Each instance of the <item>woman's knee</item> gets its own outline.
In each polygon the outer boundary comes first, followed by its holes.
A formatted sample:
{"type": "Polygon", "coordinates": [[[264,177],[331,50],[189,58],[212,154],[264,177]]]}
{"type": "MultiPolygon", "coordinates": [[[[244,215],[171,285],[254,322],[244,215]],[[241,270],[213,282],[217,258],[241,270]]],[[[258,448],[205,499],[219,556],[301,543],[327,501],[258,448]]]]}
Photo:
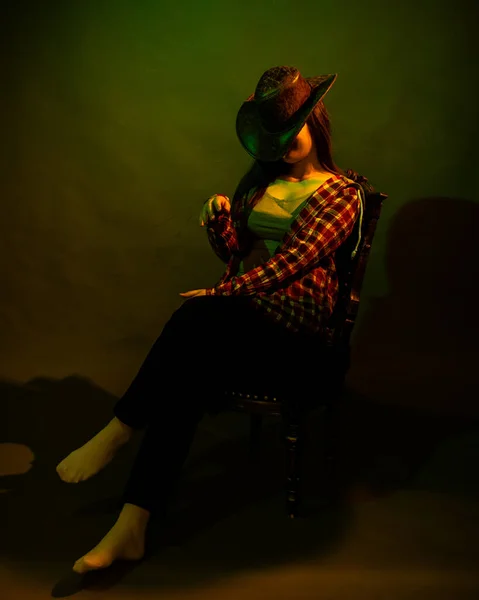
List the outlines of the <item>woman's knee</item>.
{"type": "Polygon", "coordinates": [[[212,307],[213,302],[209,301],[215,297],[208,297],[195,297],[187,300],[177,309],[173,313],[165,325],[161,336],[174,339],[175,343],[181,342],[192,341],[197,339],[201,340],[206,330],[213,334],[215,330],[216,321],[212,307]]]}
{"type": "Polygon", "coordinates": [[[242,324],[248,325],[248,330],[252,328],[256,315],[254,309],[247,305],[242,297],[206,296],[198,296],[186,300],[172,315],[165,327],[171,333],[182,333],[187,337],[192,337],[205,341],[205,335],[209,341],[217,342],[217,338],[224,335],[226,329],[234,326],[235,330],[244,328],[242,324]]]}
{"type": "Polygon", "coordinates": [[[201,322],[210,312],[212,300],[216,297],[206,296],[199,296],[188,299],[182,303],[183,304],[173,312],[171,319],[189,321],[197,321],[201,322]]]}

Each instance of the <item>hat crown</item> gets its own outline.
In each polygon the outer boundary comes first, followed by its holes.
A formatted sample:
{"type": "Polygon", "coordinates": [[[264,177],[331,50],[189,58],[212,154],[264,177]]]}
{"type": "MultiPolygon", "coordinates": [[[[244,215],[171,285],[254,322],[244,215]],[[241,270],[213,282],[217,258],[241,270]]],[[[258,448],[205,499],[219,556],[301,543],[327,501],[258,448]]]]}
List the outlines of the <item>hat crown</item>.
{"type": "Polygon", "coordinates": [[[311,86],[302,76],[298,69],[294,67],[282,66],[269,69],[262,75],[256,87],[254,95],[263,127],[270,132],[276,132],[287,128],[289,123],[294,120],[294,116],[311,94],[311,86]]]}
{"type": "Polygon", "coordinates": [[[271,68],[264,72],[257,84],[254,96],[256,101],[260,102],[265,100],[270,96],[278,93],[283,89],[293,84],[300,74],[298,69],[294,67],[284,66],[280,66],[271,68]]]}

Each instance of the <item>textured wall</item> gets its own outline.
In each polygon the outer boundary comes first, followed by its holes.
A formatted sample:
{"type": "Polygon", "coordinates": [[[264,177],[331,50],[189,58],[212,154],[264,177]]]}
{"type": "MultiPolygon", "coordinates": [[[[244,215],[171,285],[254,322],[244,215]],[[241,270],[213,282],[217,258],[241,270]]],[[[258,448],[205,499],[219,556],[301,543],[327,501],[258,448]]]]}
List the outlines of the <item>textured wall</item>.
{"type": "MultiPolygon", "coordinates": [[[[449,256],[441,290],[464,255],[452,256],[449,233],[437,246],[436,229],[429,217],[439,210],[445,223],[461,223],[470,228],[477,215],[477,188],[465,174],[477,168],[474,122],[477,109],[473,76],[472,3],[418,2],[385,3],[253,1],[157,3],[100,1],[59,3],[11,2],[2,21],[1,167],[0,274],[0,378],[22,381],[38,376],[59,378],[77,373],[116,394],[122,393],[172,311],[182,303],[179,292],[213,285],[223,270],[196,219],[203,201],[216,191],[231,194],[250,160],[237,141],[234,128],[236,112],[264,70],[279,63],[297,65],[305,75],[334,72],[340,75],[326,102],[332,118],[336,162],[360,171],[388,195],[366,279],[356,342],[373,369],[357,360],[352,382],[364,393],[381,397],[392,381],[398,380],[396,330],[411,332],[402,341],[402,361],[414,349],[416,358],[398,370],[417,368],[418,356],[437,351],[437,343],[419,347],[417,333],[427,315],[426,303],[411,327],[409,304],[428,295],[433,287],[421,289],[417,257],[425,250],[425,269],[449,256]],[[372,307],[372,296],[388,306],[394,289],[394,312],[372,307]],[[392,247],[391,228],[402,213],[410,216],[401,219],[392,247]],[[396,287],[398,269],[406,274],[396,287]]],[[[435,323],[443,323],[453,306],[450,299],[435,323]]],[[[465,272],[470,276],[476,264],[471,259],[465,272]]]]}

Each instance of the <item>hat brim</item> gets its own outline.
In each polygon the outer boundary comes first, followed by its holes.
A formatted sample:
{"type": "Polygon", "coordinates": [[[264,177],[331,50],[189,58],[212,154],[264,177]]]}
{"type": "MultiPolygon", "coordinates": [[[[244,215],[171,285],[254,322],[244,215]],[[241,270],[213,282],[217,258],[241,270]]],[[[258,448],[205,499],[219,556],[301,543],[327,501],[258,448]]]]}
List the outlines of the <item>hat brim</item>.
{"type": "Polygon", "coordinates": [[[311,95],[294,116],[294,124],[284,131],[273,133],[269,132],[263,128],[255,99],[244,102],[239,110],[236,121],[236,132],[241,144],[249,155],[254,159],[269,162],[274,162],[282,158],[287,152],[299,132],[303,127],[307,119],[317,104],[330,89],[337,78],[337,74],[330,74],[316,77],[306,78],[312,89],[311,95]]]}

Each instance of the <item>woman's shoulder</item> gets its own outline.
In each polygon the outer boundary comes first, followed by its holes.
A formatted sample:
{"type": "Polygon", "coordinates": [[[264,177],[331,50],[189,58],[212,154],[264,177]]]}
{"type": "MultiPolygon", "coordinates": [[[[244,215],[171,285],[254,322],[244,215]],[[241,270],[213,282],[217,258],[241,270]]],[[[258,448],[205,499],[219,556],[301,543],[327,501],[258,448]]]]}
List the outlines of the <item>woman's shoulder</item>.
{"type": "Polygon", "coordinates": [[[338,173],[337,176],[338,181],[346,186],[350,186],[352,185],[357,187],[358,183],[353,175],[348,172],[344,172],[342,173],[338,173]]]}
{"type": "Polygon", "coordinates": [[[353,184],[355,185],[359,185],[361,190],[365,195],[375,193],[375,189],[366,177],[350,169],[348,169],[343,176],[344,181],[349,185],[353,184]]]}

